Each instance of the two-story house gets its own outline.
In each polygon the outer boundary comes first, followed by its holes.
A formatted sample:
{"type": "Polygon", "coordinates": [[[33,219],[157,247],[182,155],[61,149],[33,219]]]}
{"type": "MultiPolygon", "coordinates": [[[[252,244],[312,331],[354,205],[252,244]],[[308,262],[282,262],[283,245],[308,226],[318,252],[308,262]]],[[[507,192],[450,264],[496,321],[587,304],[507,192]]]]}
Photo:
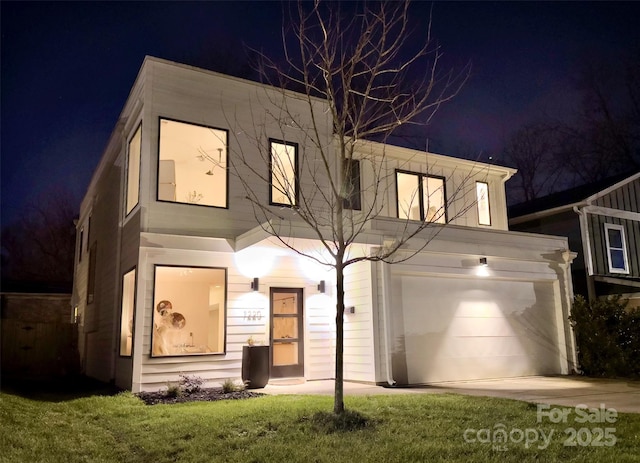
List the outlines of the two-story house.
{"type": "Polygon", "coordinates": [[[619,175],[597,182],[583,185],[509,207],[511,229],[532,232],[568,236],[570,248],[579,253],[572,266],[575,293],[580,294],[591,300],[618,294],[629,300],[630,306],[640,306],[640,172],[619,175]]]}
{"type": "MultiPolygon", "coordinates": [[[[264,85],[147,56],[81,205],[73,298],[79,322],[82,366],[87,375],[136,391],[161,389],[181,374],[199,375],[211,386],[240,377],[243,347],[249,338],[269,346],[271,376],[309,380],[333,378],[335,342],[335,280],[325,271],[271,238],[257,220],[243,184],[254,171],[278,183],[290,176],[289,188],[318,188],[306,176],[310,170],[297,167],[315,155],[300,132],[271,126],[264,117],[277,111],[273,104],[284,94],[264,85]],[[274,171],[272,166],[284,157],[291,170],[274,171]],[[264,147],[246,133],[253,129],[263,135],[264,147]],[[269,152],[274,162],[264,163],[258,152],[269,152]],[[232,167],[241,154],[250,165],[232,167]]],[[[385,155],[382,179],[373,190],[367,165],[362,165],[347,207],[357,210],[379,190],[384,195],[380,212],[353,246],[353,253],[374,253],[408,227],[428,221],[434,223],[400,249],[409,260],[393,264],[365,261],[346,267],[344,379],[382,384],[416,384],[455,380],[569,373],[575,368],[575,349],[567,317],[572,297],[571,254],[566,238],[508,231],[505,183],[515,170],[362,140],[355,157],[385,155]]],[[[281,211],[283,237],[311,250],[319,244],[306,225],[296,218],[289,200],[273,185],[253,190],[265,208],[281,211]]],[[[310,105],[296,93],[285,92],[286,103],[301,119],[325,115],[323,100],[312,100],[310,105]]],[[[332,144],[331,123],[320,123],[320,136],[332,144]]]]}

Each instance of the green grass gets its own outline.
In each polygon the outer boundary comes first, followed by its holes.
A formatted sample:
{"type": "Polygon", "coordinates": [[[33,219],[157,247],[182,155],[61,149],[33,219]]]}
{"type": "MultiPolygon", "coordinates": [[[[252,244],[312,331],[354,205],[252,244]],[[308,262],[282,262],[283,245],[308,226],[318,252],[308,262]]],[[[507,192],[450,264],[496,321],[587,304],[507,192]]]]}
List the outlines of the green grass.
{"type": "Polygon", "coordinates": [[[317,412],[331,410],[333,398],[322,396],[268,396],[245,400],[146,406],[132,394],[87,397],[57,402],[32,400],[3,392],[0,396],[0,462],[152,462],[389,462],[458,461],[542,462],[611,462],[640,461],[640,414],[620,414],[616,423],[605,425],[615,427],[616,444],[611,447],[564,447],[565,429],[569,426],[595,428],[601,424],[577,424],[570,418],[569,424],[536,423],[536,405],[503,399],[427,394],[346,397],[347,409],[357,411],[357,421],[362,415],[367,418],[365,425],[354,431],[335,431],[327,427],[326,415],[317,412]],[[501,423],[509,430],[531,428],[555,433],[548,448],[540,450],[535,443],[527,448],[524,443],[508,443],[506,452],[494,449],[490,443],[465,442],[464,433],[468,428],[493,430],[501,423]]]}

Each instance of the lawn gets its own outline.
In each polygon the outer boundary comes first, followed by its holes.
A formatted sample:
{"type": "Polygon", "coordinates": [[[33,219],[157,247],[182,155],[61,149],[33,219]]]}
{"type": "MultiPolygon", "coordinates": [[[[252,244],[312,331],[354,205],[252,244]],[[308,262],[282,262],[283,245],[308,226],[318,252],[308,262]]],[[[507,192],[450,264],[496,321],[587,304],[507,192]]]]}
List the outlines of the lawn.
{"type": "Polygon", "coordinates": [[[611,462],[640,461],[640,414],[619,414],[613,423],[577,423],[571,414],[567,423],[552,424],[547,418],[538,424],[536,405],[503,399],[471,397],[456,395],[403,395],[346,397],[347,409],[356,410],[369,419],[368,425],[361,429],[347,432],[328,432],[315,417],[316,412],[332,410],[332,398],[324,396],[267,396],[249,399],[148,406],[130,393],[59,400],[35,400],[0,392],[0,462],[145,462],[152,463],[175,462],[405,462],[440,461],[519,462],[542,461],[611,462]],[[493,432],[504,428],[511,437],[504,444],[493,438],[493,432]],[[573,442],[569,428],[576,429],[573,442]],[[577,446],[563,446],[567,440],[577,446]],[[542,435],[551,437],[544,444],[542,435]],[[604,427],[615,428],[605,433],[604,427]]]}

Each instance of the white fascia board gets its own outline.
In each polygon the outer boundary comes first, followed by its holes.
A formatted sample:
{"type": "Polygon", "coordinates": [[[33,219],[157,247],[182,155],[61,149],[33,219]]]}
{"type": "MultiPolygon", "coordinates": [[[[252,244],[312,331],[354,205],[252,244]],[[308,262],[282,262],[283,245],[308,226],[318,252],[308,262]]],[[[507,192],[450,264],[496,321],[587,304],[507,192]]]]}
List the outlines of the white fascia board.
{"type": "Polygon", "coordinates": [[[160,233],[140,232],[140,248],[178,249],[212,252],[233,252],[234,248],[234,244],[232,240],[222,238],[182,235],[164,234],[160,233]]]}
{"type": "Polygon", "coordinates": [[[582,209],[589,214],[605,216],[636,221],[640,221],[640,213],[633,212],[616,209],[609,208],[597,206],[587,206],[582,209]]]}
{"type": "Polygon", "coordinates": [[[576,207],[582,207],[587,205],[586,201],[577,202],[553,208],[540,211],[509,219],[509,224],[513,225],[550,216],[564,212],[572,210],[576,207]]]}
{"type": "Polygon", "coordinates": [[[635,180],[640,178],[640,172],[635,174],[607,188],[603,190],[588,197],[586,200],[587,203],[591,203],[597,199],[610,193],[614,191],[622,186],[635,180]]]}

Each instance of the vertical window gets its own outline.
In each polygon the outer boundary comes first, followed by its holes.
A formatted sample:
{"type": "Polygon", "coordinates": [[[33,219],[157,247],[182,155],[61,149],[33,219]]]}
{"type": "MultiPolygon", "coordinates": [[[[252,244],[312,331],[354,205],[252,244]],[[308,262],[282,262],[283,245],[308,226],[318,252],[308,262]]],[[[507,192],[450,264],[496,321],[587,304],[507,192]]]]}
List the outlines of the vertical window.
{"type": "Polygon", "coordinates": [[[285,141],[270,140],[270,177],[271,181],[270,198],[270,203],[279,205],[296,206],[298,199],[297,148],[296,144],[284,142],[285,141]]]}
{"type": "Polygon", "coordinates": [[[82,262],[82,256],[84,249],[83,245],[84,237],[84,227],[81,227],[79,235],[78,252],[78,262],[82,262]]]}
{"type": "Polygon", "coordinates": [[[629,273],[624,230],[623,226],[612,224],[604,224],[605,232],[609,271],[613,273],[629,273]]]}
{"type": "Polygon", "coordinates": [[[445,179],[441,177],[437,177],[420,174],[396,171],[398,217],[403,219],[418,220],[439,223],[446,223],[446,202],[445,179]]]}
{"type": "Polygon", "coordinates": [[[361,194],[360,171],[360,161],[355,159],[346,159],[345,162],[344,185],[345,186],[343,206],[346,209],[361,210],[361,194]]]}
{"type": "Polygon", "coordinates": [[[89,254],[89,267],[88,272],[87,295],[87,304],[90,304],[94,302],[95,289],[96,279],[96,261],[97,247],[95,242],[91,247],[89,254]]]}
{"type": "Polygon", "coordinates": [[[90,250],[91,236],[91,227],[92,215],[89,215],[87,225],[87,231],[86,236],[87,234],[86,245],[86,250],[88,251],[90,250]]]}
{"type": "Polygon", "coordinates": [[[139,125],[128,145],[126,172],[126,214],[127,216],[138,203],[139,199],[140,163],[141,159],[141,125],[139,125]]]}
{"type": "Polygon", "coordinates": [[[121,319],[120,356],[131,356],[132,352],[134,315],[135,309],[135,297],[136,275],[136,270],[134,269],[123,275],[122,283],[121,319]]]}
{"type": "Polygon", "coordinates": [[[218,129],[160,118],[160,127],[159,156],[158,173],[157,200],[226,208],[228,203],[227,198],[228,171],[227,154],[227,130],[218,129]]]}
{"type": "Polygon", "coordinates": [[[491,225],[491,221],[489,199],[488,183],[484,182],[476,182],[477,205],[478,219],[478,225],[491,225]]]}
{"type": "Polygon", "coordinates": [[[226,293],[226,269],[219,268],[172,267],[166,266],[155,266],[155,277],[152,346],[152,356],[199,355],[205,354],[224,353],[225,349],[226,293]]]}

